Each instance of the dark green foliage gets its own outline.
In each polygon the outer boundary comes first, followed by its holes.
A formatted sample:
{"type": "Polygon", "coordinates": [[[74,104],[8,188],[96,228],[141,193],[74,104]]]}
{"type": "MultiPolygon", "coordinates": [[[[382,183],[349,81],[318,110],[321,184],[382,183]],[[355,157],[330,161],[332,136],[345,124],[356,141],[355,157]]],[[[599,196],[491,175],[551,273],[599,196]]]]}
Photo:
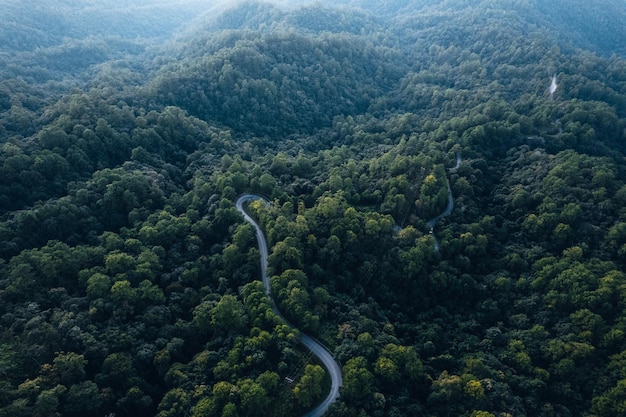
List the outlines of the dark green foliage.
{"type": "Polygon", "coordinates": [[[626,286],[626,72],[622,4],[608,0],[601,6],[540,0],[495,2],[402,0],[375,3],[356,0],[289,8],[249,1],[204,14],[174,37],[174,28],[192,14],[192,6],[153,4],[111,10],[109,1],[77,10],[79,2],[1,2],[0,37],[0,416],[212,416],[301,415],[321,401],[330,386],[327,374],[298,343],[298,333],[277,316],[261,282],[255,229],[242,219],[233,202],[246,191],[266,196],[270,203],[252,202],[247,209],[261,224],[270,246],[269,267],[273,302],[295,326],[322,341],[343,365],[342,395],[328,416],[622,416],[626,383],[624,290],[626,286]],[[434,223],[452,192],[454,209],[434,223]],[[552,101],[547,91],[553,72],[559,85],[552,101]]]}
{"type": "Polygon", "coordinates": [[[310,132],[330,124],[335,115],[360,113],[367,109],[370,102],[385,93],[400,76],[402,69],[389,64],[389,59],[398,58],[398,51],[376,45],[369,40],[345,34],[315,38],[294,32],[282,33],[240,32],[220,42],[209,38],[206,42],[215,44],[185,55],[181,61],[166,66],[159,71],[152,87],[161,103],[180,106],[197,117],[222,123],[241,133],[261,135],[271,135],[310,132]]]}

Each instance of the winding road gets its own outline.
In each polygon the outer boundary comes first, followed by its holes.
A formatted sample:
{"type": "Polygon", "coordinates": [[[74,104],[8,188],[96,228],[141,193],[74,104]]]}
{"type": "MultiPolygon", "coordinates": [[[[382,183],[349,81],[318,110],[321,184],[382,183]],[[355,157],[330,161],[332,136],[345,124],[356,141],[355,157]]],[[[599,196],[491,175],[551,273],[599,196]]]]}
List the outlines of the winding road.
{"type": "MultiPolygon", "coordinates": [[[[331,379],[331,388],[327,396],[324,401],[312,410],[305,414],[304,417],[320,417],[327,411],[330,406],[339,396],[339,390],[343,382],[341,368],[330,352],[323,345],[304,333],[300,332],[301,336],[300,339],[301,343],[315,355],[320,361],[328,372],[331,379]]],[[[272,306],[273,311],[286,322],[289,326],[294,327],[280,312],[271,296],[270,283],[267,273],[268,263],[268,249],[266,240],[263,232],[258,224],[243,208],[244,203],[251,201],[260,200],[266,201],[262,197],[252,194],[244,194],[239,197],[236,202],[236,208],[243,216],[246,221],[253,225],[256,230],[256,235],[260,253],[262,276],[262,281],[267,295],[272,306]]]]}
{"type": "MultiPolygon", "coordinates": [[[[449,180],[447,180],[448,201],[447,205],[444,211],[440,214],[426,223],[430,229],[432,234],[435,241],[434,248],[435,246],[435,251],[439,251],[439,243],[436,237],[433,232],[434,228],[440,219],[450,214],[454,207],[454,200],[450,186],[449,180]]],[[[458,169],[462,162],[461,152],[457,152],[456,155],[456,162],[455,166],[449,170],[451,171],[458,169]]]]}
{"type": "MultiPolygon", "coordinates": [[[[324,401],[312,410],[305,414],[303,417],[320,417],[327,411],[330,406],[339,396],[339,390],[343,382],[341,368],[328,349],[314,339],[300,331],[300,342],[315,355],[323,365],[329,374],[331,379],[331,388],[327,396],[324,401]]],[[[268,264],[268,249],[266,240],[264,234],[259,225],[244,209],[243,206],[246,202],[260,200],[267,201],[261,197],[253,194],[243,194],[236,200],[236,208],[243,216],[245,220],[255,227],[260,256],[262,275],[262,280],[265,290],[267,296],[274,312],[292,328],[294,327],[282,314],[277,307],[271,295],[270,282],[267,274],[268,264]]],[[[448,203],[444,211],[426,223],[432,232],[437,223],[441,218],[450,214],[454,207],[454,200],[451,190],[450,185],[448,180],[447,184],[448,196],[448,203]]],[[[450,170],[456,170],[462,162],[461,153],[456,153],[456,166],[450,170]]],[[[433,233],[435,240],[435,250],[439,251],[439,244],[433,233]]]]}
{"type": "Polygon", "coordinates": [[[444,217],[450,214],[451,214],[452,211],[454,207],[454,198],[453,198],[450,186],[448,181],[447,185],[448,195],[448,202],[446,207],[444,211],[440,214],[434,218],[429,221],[428,220],[427,226],[431,229],[433,229],[439,220],[444,217]]]}

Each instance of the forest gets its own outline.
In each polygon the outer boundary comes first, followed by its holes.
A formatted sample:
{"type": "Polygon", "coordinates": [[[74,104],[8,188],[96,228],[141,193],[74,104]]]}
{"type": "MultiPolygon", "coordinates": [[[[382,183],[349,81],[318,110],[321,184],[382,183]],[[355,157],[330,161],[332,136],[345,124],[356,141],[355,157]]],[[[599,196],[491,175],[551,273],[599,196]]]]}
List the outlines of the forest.
{"type": "Polygon", "coordinates": [[[324,399],[331,384],[327,371],[299,341],[303,332],[324,344],[341,366],[344,384],[325,417],[401,417],[626,416],[626,26],[626,5],[620,1],[475,0],[301,1],[249,1],[207,7],[202,1],[86,2],[79,0],[0,2],[0,213],[0,417],[94,416],[227,417],[304,415],[324,399]],[[267,239],[271,300],[263,288],[255,228],[236,210],[236,199],[247,192],[267,199],[247,203],[246,211],[259,223],[267,239]]]}

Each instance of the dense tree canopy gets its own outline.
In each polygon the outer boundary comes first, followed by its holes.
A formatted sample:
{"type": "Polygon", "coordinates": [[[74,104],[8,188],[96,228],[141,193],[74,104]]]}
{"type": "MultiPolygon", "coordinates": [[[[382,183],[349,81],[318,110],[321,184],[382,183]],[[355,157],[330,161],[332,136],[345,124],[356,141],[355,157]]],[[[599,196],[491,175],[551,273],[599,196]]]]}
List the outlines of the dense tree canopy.
{"type": "Polygon", "coordinates": [[[0,2],[4,12],[0,28],[0,371],[0,416],[211,416],[302,415],[321,401],[331,384],[325,370],[298,341],[302,330],[324,343],[342,365],[344,383],[339,400],[328,410],[330,416],[622,416],[626,387],[626,208],[626,62],[623,55],[625,5],[613,0],[592,7],[581,1],[386,1],[381,5],[359,0],[286,7],[256,1],[215,8],[189,22],[194,9],[178,3],[112,7],[112,1],[81,8],[81,1],[0,2]],[[255,229],[243,220],[234,203],[241,193],[256,193],[268,199],[249,203],[246,209],[261,225],[269,244],[270,301],[262,284],[255,229]],[[558,86],[552,97],[547,90],[555,73],[558,86]],[[276,306],[295,327],[291,327],[274,311],[276,306]]]}

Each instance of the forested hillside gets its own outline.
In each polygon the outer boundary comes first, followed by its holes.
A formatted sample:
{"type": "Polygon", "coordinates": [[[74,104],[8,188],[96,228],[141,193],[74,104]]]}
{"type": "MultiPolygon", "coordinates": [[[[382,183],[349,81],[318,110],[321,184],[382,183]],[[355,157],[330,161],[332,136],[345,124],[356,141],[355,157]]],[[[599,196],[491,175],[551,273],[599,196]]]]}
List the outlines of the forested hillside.
{"type": "Polygon", "coordinates": [[[343,388],[327,416],[589,416],[626,416],[626,63],[624,52],[626,4],[611,0],[598,3],[530,1],[387,1],[382,5],[354,0],[330,4],[245,2],[202,10],[188,3],[147,2],[133,6],[75,1],[0,3],[5,11],[0,27],[0,416],[302,416],[324,398],[331,384],[325,370],[298,341],[301,330],[324,343],[343,367],[343,388]],[[260,223],[268,240],[272,298],[295,329],[277,315],[263,289],[255,229],[236,211],[235,200],[245,192],[268,198],[245,207],[260,223]]]}

